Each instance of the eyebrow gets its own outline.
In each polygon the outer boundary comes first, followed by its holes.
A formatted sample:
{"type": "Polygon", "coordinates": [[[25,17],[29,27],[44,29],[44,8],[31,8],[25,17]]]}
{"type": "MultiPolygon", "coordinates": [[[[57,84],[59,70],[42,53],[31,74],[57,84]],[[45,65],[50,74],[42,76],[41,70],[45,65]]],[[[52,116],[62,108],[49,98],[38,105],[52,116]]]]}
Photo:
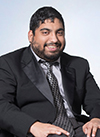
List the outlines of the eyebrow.
{"type": "MultiPolygon", "coordinates": [[[[43,28],[39,30],[41,31],[45,30],[49,31],[51,30],[47,28],[43,28]]],[[[56,31],[64,31],[64,29],[62,28],[60,28],[56,31]]]]}
{"type": "Polygon", "coordinates": [[[56,31],[64,31],[64,29],[62,28],[60,28],[56,31]]]}
{"type": "Polygon", "coordinates": [[[41,31],[45,30],[49,31],[51,30],[47,28],[43,28],[39,30],[41,31]]]}

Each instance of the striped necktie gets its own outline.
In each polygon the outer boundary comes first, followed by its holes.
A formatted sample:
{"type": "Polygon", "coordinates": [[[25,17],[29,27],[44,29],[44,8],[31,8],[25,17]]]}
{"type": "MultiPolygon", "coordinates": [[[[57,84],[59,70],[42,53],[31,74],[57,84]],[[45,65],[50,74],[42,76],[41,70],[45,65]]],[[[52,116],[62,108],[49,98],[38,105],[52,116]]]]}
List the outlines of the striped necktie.
{"type": "Polygon", "coordinates": [[[47,68],[47,79],[49,83],[52,93],[54,100],[55,107],[57,108],[57,116],[53,124],[60,127],[64,129],[70,133],[70,137],[73,137],[74,135],[74,130],[71,122],[67,115],[66,110],[64,106],[63,98],[62,97],[59,91],[58,83],[56,78],[51,69],[51,64],[48,62],[43,62],[43,63],[47,68]]]}

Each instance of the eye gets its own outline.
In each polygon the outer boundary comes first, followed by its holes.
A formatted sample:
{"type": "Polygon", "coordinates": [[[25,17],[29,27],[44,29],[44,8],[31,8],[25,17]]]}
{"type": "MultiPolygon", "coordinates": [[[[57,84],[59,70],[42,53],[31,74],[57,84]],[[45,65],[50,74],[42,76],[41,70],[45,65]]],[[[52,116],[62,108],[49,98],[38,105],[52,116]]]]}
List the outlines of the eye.
{"type": "Polygon", "coordinates": [[[49,33],[49,31],[47,30],[43,30],[42,33],[44,35],[48,35],[49,33]]]}
{"type": "Polygon", "coordinates": [[[64,35],[64,31],[61,30],[56,33],[60,36],[63,36],[64,35]]]}

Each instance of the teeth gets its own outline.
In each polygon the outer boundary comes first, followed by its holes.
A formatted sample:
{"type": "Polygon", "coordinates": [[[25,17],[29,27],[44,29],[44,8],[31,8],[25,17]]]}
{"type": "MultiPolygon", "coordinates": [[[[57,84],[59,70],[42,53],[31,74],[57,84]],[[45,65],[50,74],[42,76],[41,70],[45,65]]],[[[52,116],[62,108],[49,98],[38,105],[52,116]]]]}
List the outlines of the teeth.
{"type": "Polygon", "coordinates": [[[56,46],[48,46],[51,48],[56,48],[56,46]]]}

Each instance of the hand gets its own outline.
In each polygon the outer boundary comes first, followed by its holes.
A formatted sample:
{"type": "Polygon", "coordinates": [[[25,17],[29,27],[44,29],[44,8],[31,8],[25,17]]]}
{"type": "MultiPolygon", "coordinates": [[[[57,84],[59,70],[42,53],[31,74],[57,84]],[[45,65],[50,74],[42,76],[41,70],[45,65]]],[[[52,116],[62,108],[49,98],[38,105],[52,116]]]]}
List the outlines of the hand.
{"type": "Polygon", "coordinates": [[[54,134],[61,135],[63,133],[64,134],[68,137],[69,136],[69,132],[66,131],[61,128],[51,124],[48,124],[39,122],[35,122],[30,128],[29,132],[31,133],[36,137],[46,137],[50,134],[54,134]]]}
{"type": "Polygon", "coordinates": [[[97,136],[96,135],[97,129],[99,128],[100,130],[100,119],[98,118],[93,118],[92,120],[86,123],[83,127],[83,131],[86,135],[87,133],[87,137],[90,137],[91,134],[92,136],[93,137],[97,136]]]}

